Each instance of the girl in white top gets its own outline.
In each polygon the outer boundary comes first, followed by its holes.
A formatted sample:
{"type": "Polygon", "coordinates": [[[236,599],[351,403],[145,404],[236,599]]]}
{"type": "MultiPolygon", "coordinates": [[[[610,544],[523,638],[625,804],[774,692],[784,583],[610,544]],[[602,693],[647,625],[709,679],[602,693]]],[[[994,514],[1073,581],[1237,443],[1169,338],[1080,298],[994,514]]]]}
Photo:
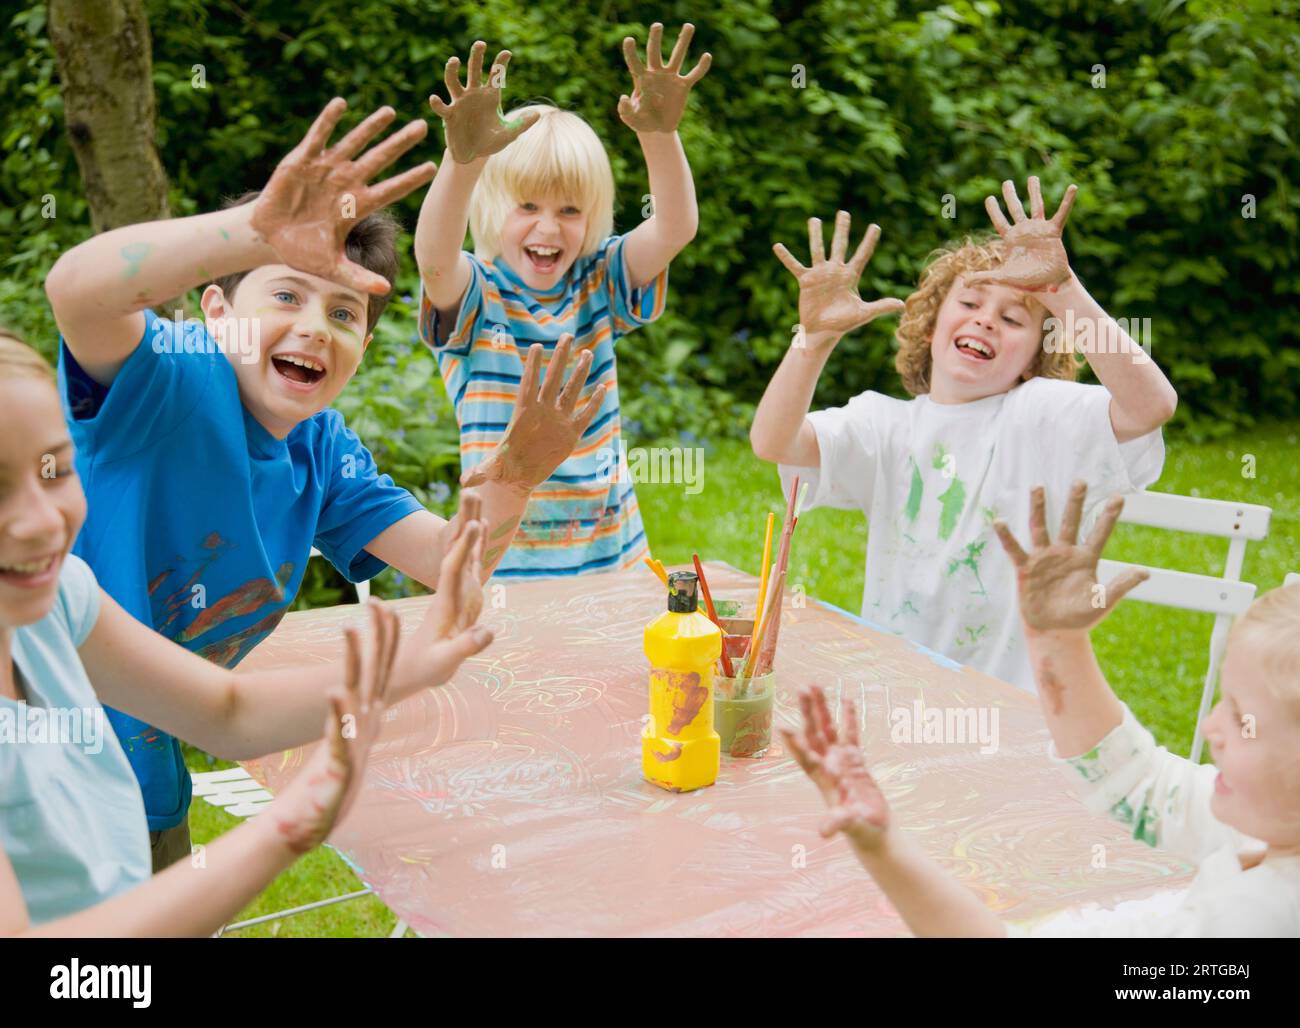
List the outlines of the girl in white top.
{"type": "MultiPolygon", "coordinates": [[[[1017,571],[1021,609],[1042,708],[1053,738],[1052,756],[1083,791],[1090,810],[1117,818],[1140,840],[1199,866],[1191,887],[1171,904],[1125,904],[1110,912],[1093,907],[1067,911],[1035,925],[1005,925],[969,890],[946,873],[893,824],[886,801],[865,766],[851,703],[842,718],[843,738],[838,735],[819,689],[801,696],[806,725],[798,735],[785,734],[794,754],[832,809],[822,834],[844,831],[861,860],[917,936],[1001,936],[1006,934],[1177,937],[1300,937],[1300,583],[1261,596],[1232,629],[1222,669],[1221,699],[1203,726],[1215,765],[1199,765],[1161,749],[1110,689],[1092,652],[1088,631],[1108,612],[1094,608],[1097,560],[1123,505],[1118,495],[1107,502],[1087,543],[1076,543],[1087,486],[1075,484],[1055,544],[1048,539],[1043,489],[1033,491],[1030,521],[1033,550],[1026,554],[1002,522],[995,528],[1017,571]]],[[[1146,576],[1131,569],[1105,588],[1111,606],[1146,576]]]]}
{"type": "Polygon", "coordinates": [[[0,434],[0,935],[205,935],[213,933],[295,859],[321,843],[355,795],[369,746],[382,721],[385,704],[447,679],[465,659],[491,642],[491,631],[474,624],[482,605],[478,576],[484,528],[473,498],[462,506],[464,529],[449,552],[424,628],[399,651],[397,616],[376,602],[367,639],[347,629],[347,658],[341,667],[237,674],[196,656],[131,618],[98,586],[88,566],[69,551],[87,513],[52,371],[33,350],[0,331],[0,408],[6,412],[6,430],[0,434]],[[148,834],[140,788],[100,705],[101,699],[227,759],[240,760],[306,744],[324,734],[328,741],[262,815],[208,845],[203,869],[182,860],[151,879],[148,834]]]}
{"type": "Polygon", "coordinates": [[[850,216],[839,212],[829,260],[824,257],[820,221],[809,220],[813,266],[805,269],[778,243],[777,254],[800,281],[800,332],[764,394],[750,433],[755,455],[778,464],[787,493],[796,474],[810,486],[804,509],[823,506],[862,510],[869,522],[862,616],[870,622],[1029,691],[1034,687],[1023,634],[1008,598],[1013,590],[1011,569],[993,544],[992,521],[1002,518],[1025,531],[1022,496],[1033,484],[1045,484],[1049,510],[1060,512],[1073,479],[1084,478],[1095,488],[1093,500],[1146,487],[1159,477],[1165,456],[1160,427],[1174,412],[1177,396],[1165,376],[1131,337],[1092,298],[1071,271],[1061,235],[1075,193],[1072,185],[1054,218],[1046,220],[1038,180],[1030,178],[1031,215],[1026,215],[1010,181],[1003,191],[1016,224],[1009,224],[991,196],[987,205],[1002,239],[940,250],[907,300],[861,301],[856,288],[880,231],[872,224],[853,258],[846,261],[850,216]],[[911,401],[867,391],[840,408],[807,413],[817,381],[836,343],[847,331],[902,309],[896,365],[911,401]],[[1083,350],[1102,385],[1075,383],[1078,364],[1070,345],[1083,350]]]}

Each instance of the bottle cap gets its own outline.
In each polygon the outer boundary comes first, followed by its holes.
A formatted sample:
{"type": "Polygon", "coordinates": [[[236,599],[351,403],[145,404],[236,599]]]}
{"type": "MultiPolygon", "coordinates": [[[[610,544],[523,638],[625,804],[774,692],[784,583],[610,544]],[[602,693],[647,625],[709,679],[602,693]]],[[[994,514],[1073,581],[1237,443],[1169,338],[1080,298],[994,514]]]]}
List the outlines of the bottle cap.
{"type": "Polygon", "coordinates": [[[668,577],[669,583],[668,608],[669,612],[688,613],[695,612],[698,608],[698,576],[692,572],[673,572],[668,577]]]}

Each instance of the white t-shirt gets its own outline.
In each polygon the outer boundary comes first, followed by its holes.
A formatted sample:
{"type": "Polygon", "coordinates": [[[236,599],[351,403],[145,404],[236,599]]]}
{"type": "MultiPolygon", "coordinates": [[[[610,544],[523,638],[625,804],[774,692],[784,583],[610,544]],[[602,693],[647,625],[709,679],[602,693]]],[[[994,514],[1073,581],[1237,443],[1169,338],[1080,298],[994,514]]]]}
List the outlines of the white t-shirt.
{"type": "Polygon", "coordinates": [[[1011,935],[1046,937],[1150,937],[1187,938],[1300,937],[1300,856],[1271,857],[1245,871],[1240,858],[1259,855],[1267,845],[1217,821],[1210,809],[1217,769],[1212,765],[1198,765],[1159,746],[1125,706],[1124,720],[1091,751],[1063,761],[1052,746],[1050,756],[1082,788],[1084,803],[1094,814],[1111,816],[1131,830],[1134,838],[1199,866],[1190,888],[1180,893],[1162,893],[1145,900],[1128,902],[1108,910],[1095,905],[1067,910],[1044,921],[1009,926],[1011,935]]]}
{"type": "Polygon", "coordinates": [[[862,616],[874,624],[1031,692],[1035,688],[1020,621],[1014,572],[991,526],[1000,517],[1027,547],[1029,496],[1032,486],[1044,485],[1049,529],[1055,535],[1073,480],[1089,482],[1084,526],[1111,493],[1141,490],[1160,477],[1165,450],[1160,430],[1120,445],[1109,422],[1110,393],[1103,387],[1036,377],[1002,394],[963,404],[936,404],[927,395],[904,401],[869,391],[853,398],[847,406],[810,413],[820,449],[820,468],[780,467],[782,485],[788,494],[795,474],[810,484],[804,510],[820,506],[862,510],[870,519],[862,616]]]}

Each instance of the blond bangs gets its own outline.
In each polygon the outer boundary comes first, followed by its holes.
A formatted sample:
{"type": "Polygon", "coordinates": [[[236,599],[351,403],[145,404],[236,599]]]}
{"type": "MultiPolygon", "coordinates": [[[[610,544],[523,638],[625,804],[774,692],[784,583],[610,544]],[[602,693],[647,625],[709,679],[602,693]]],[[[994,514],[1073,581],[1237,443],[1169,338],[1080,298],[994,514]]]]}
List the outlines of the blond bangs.
{"type": "Polygon", "coordinates": [[[591,127],[578,115],[544,104],[532,104],[513,110],[507,117],[511,120],[531,111],[540,113],[539,121],[503,150],[488,158],[472,195],[470,207],[470,228],[476,255],[483,260],[494,260],[501,252],[501,230],[509,213],[520,203],[554,196],[575,203],[588,217],[580,256],[589,255],[613,230],[613,176],[607,154],[591,127]]]}

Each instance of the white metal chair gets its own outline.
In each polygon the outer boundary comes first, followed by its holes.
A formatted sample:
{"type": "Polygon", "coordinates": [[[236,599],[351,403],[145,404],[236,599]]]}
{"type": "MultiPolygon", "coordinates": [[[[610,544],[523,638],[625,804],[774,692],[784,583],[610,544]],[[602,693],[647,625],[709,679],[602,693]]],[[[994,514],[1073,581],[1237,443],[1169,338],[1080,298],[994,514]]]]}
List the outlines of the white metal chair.
{"type": "Polygon", "coordinates": [[[1288,573],[1284,580],[1284,586],[1289,586],[1298,582],[1300,582],[1300,573],[1288,573]]]}
{"type": "MultiPolygon", "coordinates": [[[[1208,715],[1215,692],[1219,670],[1233,618],[1245,612],[1254,598],[1257,586],[1240,579],[1247,541],[1260,541],[1267,536],[1272,510],[1266,506],[1152,492],[1129,493],[1119,522],[1230,539],[1229,548],[1222,577],[1146,567],[1151,577],[1128,594],[1131,598],[1160,605],[1215,614],[1210,644],[1209,663],[1197,717],[1191,759],[1198,763],[1203,747],[1202,720],[1208,715]]],[[[1099,580],[1105,582],[1128,567],[1145,567],[1102,559],[1098,569],[1099,580]]]]}
{"type": "MultiPolygon", "coordinates": [[[[268,807],[274,797],[241,766],[227,769],[191,774],[193,794],[234,817],[247,818],[256,816],[268,807]]],[[[284,918],[310,910],[353,900],[368,895],[373,895],[373,890],[368,887],[361,890],[223,926],[215,935],[219,937],[225,933],[284,918]]],[[[358,604],[364,604],[368,601],[370,593],[369,581],[354,583],[358,604]]],[[[400,918],[389,937],[396,938],[404,936],[407,929],[406,923],[400,918]]],[[[314,547],[309,555],[313,558],[323,556],[314,547]]]]}

